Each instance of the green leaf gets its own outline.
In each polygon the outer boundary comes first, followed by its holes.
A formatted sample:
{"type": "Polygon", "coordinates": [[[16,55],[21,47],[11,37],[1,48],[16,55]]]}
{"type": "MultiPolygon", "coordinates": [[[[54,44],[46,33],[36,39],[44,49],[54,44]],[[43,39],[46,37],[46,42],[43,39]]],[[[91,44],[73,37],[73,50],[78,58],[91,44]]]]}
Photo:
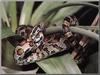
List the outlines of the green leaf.
{"type": "Polygon", "coordinates": [[[2,66],[8,67],[12,69],[21,70],[21,68],[15,64],[13,57],[14,47],[9,43],[10,42],[6,40],[8,39],[3,39],[2,42],[2,53],[3,51],[2,56],[2,66]]]}
{"type": "Polygon", "coordinates": [[[54,17],[54,19],[52,19],[51,23],[54,23],[55,22],[56,24],[62,24],[63,19],[65,16],[71,15],[80,9],[82,6],[89,6],[89,7],[98,8],[98,6],[90,3],[86,3],[86,2],[84,2],[82,3],[82,2],[78,2],[78,3],[76,3],[74,2],[74,3],[67,3],[67,4],[63,4],[63,5],[61,5],[49,11],[45,15],[48,15],[54,12],[54,11],[56,11],[56,10],[60,10],[57,15],[54,17]],[[70,6],[69,8],[68,6],[70,6]],[[57,20],[58,22],[56,22],[57,20]],[[74,6],[72,7],[72,6],[74,6]],[[61,10],[60,10],[61,9],[61,10]]]}
{"type": "MultiPolygon", "coordinates": [[[[33,25],[33,26],[47,19],[47,17],[46,18],[44,18],[45,15],[44,14],[45,14],[52,9],[56,7],[57,7],[63,4],[63,2],[53,1],[53,2],[48,2],[48,1],[43,2],[35,11],[32,16],[32,14],[31,25],[33,25]],[[56,4],[55,3],[56,3],[56,4]]],[[[49,16],[48,17],[49,17],[49,16]]]]}
{"type": "Polygon", "coordinates": [[[39,62],[36,63],[48,74],[81,74],[81,72],[75,62],[72,58],[70,54],[68,54],[58,57],[54,57],[43,60],[39,62]]]}
{"type": "Polygon", "coordinates": [[[56,15],[51,21],[51,23],[57,23],[59,21],[63,22],[63,19],[67,16],[71,15],[78,11],[78,10],[82,8],[82,6],[70,6],[72,7],[67,7],[60,9],[58,13],[56,15]]]}
{"type": "Polygon", "coordinates": [[[7,27],[3,27],[2,29],[1,36],[2,39],[6,38],[10,36],[15,35],[12,31],[11,28],[7,27]]]}
{"type": "Polygon", "coordinates": [[[36,74],[36,73],[39,68],[33,69],[35,70],[24,71],[20,71],[9,68],[5,67],[1,67],[3,70],[5,75],[6,74],[36,74]]]}
{"type": "Polygon", "coordinates": [[[30,23],[31,18],[32,10],[34,3],[33,1],[25,1],[21,12],[20,20],[19,25],[24,25],[25,24],[26,25],[30,23]]]}
{"type": "Polygon", "coordinates": [[[14,33],[17,27],[17,15],[16,6],[16,2],[14,1],[12,2],[8,2],[8,9],[10,10],[7,10],[9,15],[9,17],[11,24],[11,28],[14,33]]]}
{"type": "Polygon", "coordinates": [[[0,15],[2,20],[3,18],[3,21],[8,25],[6,26],[10,27],[9,21],[7,15],[3,2],[0,2],[0,15]]]}
{"type": "Polygon", "coordinates": [[[51,20],[55,17],[58,11],[59,10],[55,11],[50,15],[47,15],[43,18],[47,18],[43,21],[45,25],[45,27],[49,27],[50,23],[51,25],[51,20]]]}
{"type": "Polygon", "coordinates": [[[84,1],[84,2],[88,1],[86,2],[93,1],[98,1],[100,0],[65,0],[68,2],[80,2],[78,1],[83,2],[84,1]]]}

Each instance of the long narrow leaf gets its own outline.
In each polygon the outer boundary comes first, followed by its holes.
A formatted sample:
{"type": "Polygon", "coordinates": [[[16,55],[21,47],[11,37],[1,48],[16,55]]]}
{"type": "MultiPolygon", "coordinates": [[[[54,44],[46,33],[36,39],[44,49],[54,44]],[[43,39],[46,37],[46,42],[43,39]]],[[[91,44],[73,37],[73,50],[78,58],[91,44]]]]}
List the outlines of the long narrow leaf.
{"type": "Polygon", "coordinates": [[[45,25],[45,27],[49,27],[50,23],[51,25],[51,20],[55,17],[58,11],[54,11],[50,16],[46,15],[45,18],[45,20],[43,21],[45,25]]]}
{"type": "Polygon", "coordinates": [[[4,27],[2,28],[1,37],[2,39],[6,38],[10,36],[15,35],[9,27],[4,27]]]}
{"type": "Polygon", "coordinates": [[[64,17],[69,16],[67,15],[71,15],[78,11],[78,10],[82,8],[82,6],[74,6],[70,7],[66,7],[61,9],[51,21],[51,23],[57,23],[59,21],[63,22],[64,17]]]}
{"type": "Polygon", "coordinates": [[[26,25],[30,23],[31,16],[32,12],[32,10],[34,3],[33,1],[25,1],[21,12],[20,20],[19,25],[24,25],[25,24],[26,25]]]}
{"type": "Polygon", "coordinates": [[[3,22],[4,20],[9,28],[10,26],[7,15],[3,2],[0,2],[0,15],[1,19],[3,19],[3,22]]]}
{"type": "Polygon", "coordinates": [[[14,47],[5,39],[3,39],[2,42],[2,53],[3,51],[2,56],[2,63],[1,61],[2,65],[3,66],[8,67],[12,69],[21,70],[21,68],[16,65],[13,59],[13,57],[14,47]]]}
{"type": "Polygon", "coordinates": [[[58,10],[65,7],[72,6],[88,6],[94,8],[98,8],[98,5],[93,4],[84,2],[80,2],[76,3],[70,3],[64,4],[54,8],[55,9],[52,9],[45,14],[43,15],[48,15],[55,11],[56,10],[58,10]]]}
{"type": "MultiPolygon", "coordinates": [[[[81,34],[87,36],[96,40],[99,41],[99,35],[95,33],[90,30],[87,30],[82,28],[74,27],[70,27],[70,30],[73,32],[81,34]]],[[[49,27],[47,30],[46,28],[46,32],[49,33],[47,34],[55,32],[62,31],[62,26],[58,26],[54,27],[49,27]]]]}
{"type": "Polygon", "coordinates": [[[25,71],[21,71],[15,70],[5,67],[1,67],[4,71],[5,74],[36,74],[36,73],[38,69],[39,68],[33,69],[35,70],[25,71]]]}
{"type": "MultiPolygon", "coordinates": [[[[50,1],[46,1],[42,3],[36,10],[33,14],[32,16],[31,23],[33,26],[44,20],[44,14],[45,14],[52,9],[59,6],[63,4],[63,2],[59,2],[55,1],[51,2],[50,1]],[[55,3],[56,3],[56,4],[55,5],[55,3]]],[[[45,19],[47,19],[46,17],[45,19]]]]}
{"type": "Polygon", "coordinates": [[[84,2],[95,1],[100,1],[98,0],[65,0],[68,2],[80,2],[78,1],[84,2]]]}
{"type": "Polygon", "coordinates": [[[47,74],[81,74],[81,72],[75,62],[72,58],[70,54],[66,54],[66,55],[58,57],[49,58],[36,63],[39,65],[47,74]]]}
{"type": "Polygon", "coordinates": [[[16,6],[16,2],[14,1],[12,2],[8,2],[9,6],[8,4],[8,10],[9,8],[8,13],[10,18],[12,31],[15,32],[15,31],[17,27],[17,15],[16,6]]]}

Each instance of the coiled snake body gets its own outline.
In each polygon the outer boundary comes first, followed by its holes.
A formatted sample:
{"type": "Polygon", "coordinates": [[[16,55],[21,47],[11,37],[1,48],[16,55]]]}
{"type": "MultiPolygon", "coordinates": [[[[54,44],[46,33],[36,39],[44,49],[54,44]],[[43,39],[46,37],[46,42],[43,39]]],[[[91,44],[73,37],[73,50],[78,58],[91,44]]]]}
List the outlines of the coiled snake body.
{"type": "Polygon", "coordinates": [[[70,45],[68,44],[72,43],[73,47],[77,44],[77,40],[75,40],[74,35],[71,31],[70,32],[69,26],[73,25],[77,25],[78,23],[77,19],[75,17],[71,16],[67,17],[64,19],[63,25],[62,23],[63,31],[64,35],[60,33],[56,33],[51,35],[44,35],[43,31],[44,33],[44,30],[43,25],[38,25],[34,27],[32,26],[27,25],[26,27],[26,25],[22,25],[17,28],[16,30],[16,34],[17,34],[23,37],[25,39],[20,42],[19,41],[16,47],[14,52],[14,56],[15,62],[19,65],[25,65],[41,60],[44,58],[48,58],[47,57],[62,51],[67,50],[68,50],[68,49],[70,45]],[[67,42],[69,41],[70,43],[67,42]]]}

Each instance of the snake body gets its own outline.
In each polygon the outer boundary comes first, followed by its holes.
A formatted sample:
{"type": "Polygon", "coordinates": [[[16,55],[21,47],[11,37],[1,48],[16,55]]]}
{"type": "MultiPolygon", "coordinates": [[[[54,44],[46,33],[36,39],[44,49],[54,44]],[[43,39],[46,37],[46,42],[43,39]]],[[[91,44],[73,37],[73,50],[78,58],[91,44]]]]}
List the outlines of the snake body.
{"type": "Polygon", "coordinates": [[[61,52],[65,50],[68,50],[68,48],[76,46],[77,42],[76,38],[75,40],[76,34],[74,34],[70,31],[69,26],[73,25],[74,26],[78,24],[77,22],[78,22],[76,18],[72,16],[68,16],[70,17],[65,17],[64,21],[62,25],[63,30],[63,34],[61,33],[56,33],[49,35],[44,35],[43,31],[44,33],[44,30],[43,25],[38,25],[33,27],[33,26],[28,25],[26,26],[27,25],[22,25],[17,28],[16,30],[16,34],[17,34],[23,37],[24,39],[24,40],[18,43],[15,49],[14,53],[14,57],[16,64],[21,65],[27,65],[34,62],[41,60],[50,56],[57,53],[61,52]]]}

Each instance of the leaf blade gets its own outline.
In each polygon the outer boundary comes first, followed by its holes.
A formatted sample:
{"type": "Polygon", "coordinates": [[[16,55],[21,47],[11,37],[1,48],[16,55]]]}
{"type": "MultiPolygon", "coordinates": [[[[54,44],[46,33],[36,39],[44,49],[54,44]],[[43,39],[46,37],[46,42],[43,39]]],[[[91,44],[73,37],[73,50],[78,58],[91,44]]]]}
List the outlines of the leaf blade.
{"type": "Polygon", "coordinates": [[[56,2],[58,1],[48,2],[46,1],[42,3],[36,10],[33,14],[32,17],[31,21],[31,25],[33,25],[33,26],[41,22],[42,21],[44,21],[46,19],[48,18],[44,18],[44,14],[48,12],[50,10],[56,7],[58,7],[58,6],[63,4],[63,2],[56,2]],[[56,4],[55,5],[55,3],[56,3],[56,4]]]}
{"type": "Polygon", "coordinates": [[[20,18],[19,25],[26,25],[30,23],[31,16],[32,12],[32,10],[34,3],[33,1],[25,1],[22,9],[20,18]]]}
{"type": "Polygon", "coordinates": [[[8,12],[11,24],[11,28],[14,33],[17,27],[17,15],[16,6],[16,2],[14,1],[12,2],[8,2],[9,5],[8,8],[9,9],[8,12]]]}
{"type": "Polygon", "coordinates": [[[71,55],[70,54],[66,54],[66,55],[58,57],[50,58],[43,60],[39,62],[36,63],[48,74],[81,74],[81,72],[77,66],[76,64],[71,57],[71,55]],[[68,66],[69,66],[71,70],[69,70],[68,66]],[[74,66],[71,65],[73,64],[74,66]],[[74,70],[73,68],[74,67],[74,70]]]}

